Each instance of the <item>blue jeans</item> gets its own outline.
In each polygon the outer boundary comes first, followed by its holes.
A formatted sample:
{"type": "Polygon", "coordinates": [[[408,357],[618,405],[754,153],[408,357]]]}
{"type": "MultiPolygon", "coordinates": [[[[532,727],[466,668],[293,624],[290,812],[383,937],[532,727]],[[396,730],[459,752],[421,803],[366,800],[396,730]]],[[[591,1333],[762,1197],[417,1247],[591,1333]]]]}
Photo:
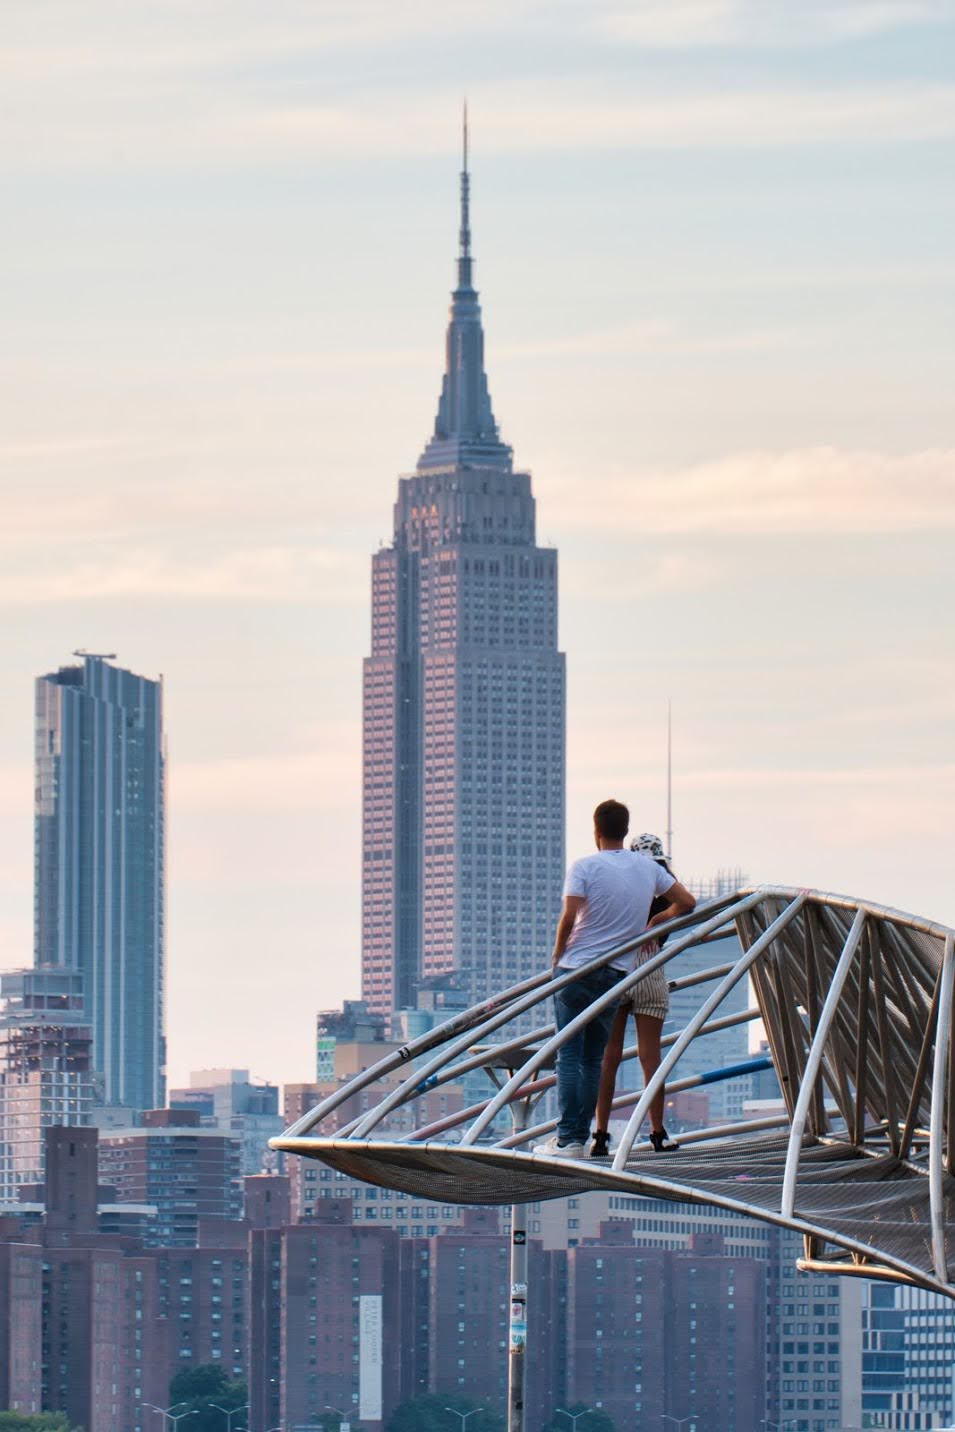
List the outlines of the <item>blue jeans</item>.
{"type": "MultiPolygon", "coordinates": [[[[556,1082],[559,1113],[556,1135],[561,1143],[577,1142],[584,1143],[590,1138],[591,1123],[598,1096],[602,1058],[616,1011],[616,1004],[612,1002],[558,1049],[556,1064],[556,1082]]],[[[556,1025],[559,1031],[622,978],[623,973],[605,966],[579,978],[554,994],[556,1025]]],[[[559,967],[555,971],[555,978],[568,972],[559,967]]]]}

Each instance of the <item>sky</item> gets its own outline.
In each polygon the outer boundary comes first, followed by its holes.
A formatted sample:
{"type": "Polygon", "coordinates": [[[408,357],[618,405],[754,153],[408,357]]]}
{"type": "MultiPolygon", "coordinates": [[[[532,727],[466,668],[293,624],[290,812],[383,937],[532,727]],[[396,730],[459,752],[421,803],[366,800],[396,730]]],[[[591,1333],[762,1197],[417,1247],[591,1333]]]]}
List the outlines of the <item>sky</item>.
{"type": "Polygon", "coordinates": [[[751,880],[838,890],[955,924],[953,600],[955,209],[955,0],[485,0],[480,6],[445,0],[7,0],[1,58],[3,224],[0,228],[0,968],[32,960],[32,680],[85,646],[164,682],[169,753],[168,1028],[172,1084],[197,1068],[234,1065],[279,1083],[313,1077],[314,1012],[359,994],[360,663],[368,650],[370,554],[389,538],[398,474],[411,470],[434,421],[456,239],[461,99],[470,105],[474,250],[494,410],[519,465],[532,471],[540,540],[560,550],[560,641],[568,662],[568,855],[587,849],[591,807],[610,794],[629,802],[637,830],[665,826],[665,703],[673,702],[674,865],[689,880],[737,867],[751,880]]]}

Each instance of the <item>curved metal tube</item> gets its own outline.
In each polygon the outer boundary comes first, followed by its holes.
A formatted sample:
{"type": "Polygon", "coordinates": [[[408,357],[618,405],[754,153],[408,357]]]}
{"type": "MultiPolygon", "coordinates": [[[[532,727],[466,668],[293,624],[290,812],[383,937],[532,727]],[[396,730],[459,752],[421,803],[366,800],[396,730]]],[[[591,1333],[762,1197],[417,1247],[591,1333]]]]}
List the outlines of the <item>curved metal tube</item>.
{"type": "MultiPolygon", "coordinates": [[[[761,1018],[761,1010],[752,1009],[711,1021],[701,1028],[697,1037],[700,1037],[761,1018]]],[[[520,1136],[510,1135],[494,1143],[493,1147],[511,1148],[539,1137],[556,1129],[557,1119],[550,1119],[535,1126],[520,1136]]],[[[629,1091],[612,1099],[611,1110],[635,1103],[642,1091],[629,1091]]],[[[556,1075],[550,1075],[524,1088],[534,1091],[542,1091],[556,1085],[556,1075]]],[[[623,1051],[620,1063],[638,1057],[638,1045],[632,1045],[623,1051]]],[[[679,1036],[675,1032],[661,1039],[661,1049],[673,1046],[679,1036]]],[[[691,1085],[680,1082],[669,1086],[671,1092],[691,1085]]]]}
{"type": "MultiPolygon", "coordinates": [[[[287,1129],[283,1136],[300,1137],[314,1128],[316,1124],[357,1093],[412,1060],[440,1045],[459,1030],[469,1030],[473,1034],[488,1013],[511,1005],[530,991],[553,983],[550,971],[544,970],[511,986],[506,990],[463,1012],[459,1012],[400,1048],[385,1055],[371,1067],[322,1100],[287,1129]]],[[[728,894],[707,902],[695,910],[658,928],[656,933],[676,931],[696,922],[712,911],[724,909],[738,898],[736,894],[728,894]]],[[[593,962],[593,968],[631,950],[647,938],[644,932],[637,941],[593,962]]],[[[494,1028],[508,1021],[498,1021],[494,1028]]]]}
{"type": "MultiPolygon", "coordinates": [[[[407,1091],[399,1108],[411,1102],[422,1094],[430,1092],[446,1084],[456,1082],[461,1076],[487,1064],[490,1053],[497,1057],[513,1048],[524,1048],[528,1044],[547,1037],[553,1032],[553,1024],[540,1027],[523,1036],[497,1044],[486,1046],[483,1052],[477,1053],[448,1069],[439,1071],[423,1080],[419,1077],[413,1081],[410,1075],[401,1086],[407,1091]]],[[[348,1137],[365,1117],[366,1112],[357,1115],[337,1131],[337,1137],[348,1137]]],[[[468,1044],[469,1050],[475,1047],[468,1044]]]]}
{"type": "Polygon", "coordinates": [[[368,1069],[328,1096],[287,1129],[285,1136],[299,1137],[311,1130],[320,1120],[363,1089],[437,1045],[441,1044],[458,1029],[471,1030],[486,1010],[507,1007],[525,990],[538,987],[542,982],[542,975],[536,975],[513,986],[479,1006],[460,1012],[396,1050],[392,1051],[368,1069]]]}
{"type": "Polygon", "coordinates": [[[612,1165],[616,1171],[624,1168],[640,1127],[653,1100],[664,1085],[670,1071],[708,1018],[761,954],[790,922],[807,901],[807,891],[798,894],[741,957],[732,970],[709,997],[681,1034],[668,1055],[661,1063],[646,1088],[626,1127],[612,1165]]]}
{"type": "Polygon", "coordinates": [[[785,1218],[793,1215],[799,1161],[804,1133],[815,1084],[819,1071],[828,1034],[839,1004],[840,997],[868,917],[866,906],[859,906],[847,936],[826,997],[807,1058],[793,1115],[787,1154],[781,1201],[781,1212],[785,1218]]]}
{"type": "MultiPolygon", "coordinates": [[[[467,1033],[452,1042],[422,1068],[411,1075],[378,1105],[367,1113],[353,1128],[350,1136],[361,1139],[406,1099],[408,1086],[421,1082],[442,1066],[448,1057],[455,1055],[468,1046],[472,1040],[483,1037],[533,1007],[549,994],[578,978],[582,972],[601,968],[622,955],[630,953],[649,940],[686,925],[689,917],[679,917],[650,931],[645,931],[625,944],[556,979],[548,969],[524,983],[529,992],[511,1001],[506,1009],[477,1026],[469,1025],[467,1033]],[[541,985],[547,985],[546,990],[540,993],[541,985]]],[[[721,901],[721,908],[725,908],[725,902],[721,901]]]]}
{"type": "MultiPolygon", "coordinates": [[[[930,1217],[931,1222],[933,1262],[937,1276],[943,1281],[949,1281],[944,1219],[943,1178],[943,1150],[949,1040],[951,1028],[953,988],[955,984],[955,937],[949,932],[944,943],[943,962],[939,977],[940,992],[935,1041],[930,1121],[929,1165],[930,1217]]],[[[949,1139],[955,1111],[948,1109],[949,1139]]]]}
{"type": "MultiPolygon", "coordinates": [[[[675,941],[662,952],[627,975],[553,1036],[509,1079],[471,1127],[460,1143],[464,1147],[472,1145],[512,1096],[545,1060],[591,1021],[595,1015],[611,1005],[649,973],[663,965],[694,943],[693,937],[685,937],[675,941]]],[[[730,913],[741,913],[757,902],[758,896],[752,895],[730,907],[730,913]]],[[[715,921],[725,920],[726,911],[697,927],[697,935],[708,933],[715,921]]],[[[662,925],[643,933],[640,939],[657,938],[666,931],[667,926],[662,925]]],[[[572,979],[595,967],[595,961],[568,972],[572,979]]],[[[571,982],[566,977],[553,980],[552,992],[571,982]]],[[[603,963],[617,956],[609,956],[603,963]]]]}
{"type": "MultiPolygon", "coordinates": [[[[471,1120],[481,1112],[485,1104],[483,1100],[445,1116],[402,1137],[401,1141],[410,1143],[423,1142],[471,1120]]],[[[757,1008],[709,1022],[700,1032],[700,1037],[761,1018],[761,1011],[757,1008]]],[[[556,1127],[556,1120],[549,1120],[518,1135],[512,1134],[494,1143],[492,1147],[511,1148],[537,1138],[556,1127]]],[[[532,1095],[544,1093],[556,1084],[556,1075],[549,1074],[524,1085],[509,1102],[532,1095]]],[[[621,1062],[637,1057],[638,1047],[634,1044],[623,1051],[621,1062]]],[[[661,1039],[662,1048],[673,1044],[678,1036],[675,1032],[661,1039]]],[[[624,1095],[614,1099],[612,1107],[617,1107],[627,1102],[628,1096],[624,1095]]],[[[493,1045],[485,1054],[484,1059],[490,1053],[497,1054],[498,1048],[507,1049],[506,1045],[499,1046],[493,1045]]],[[[337,1137],[347,1137],[347,1129],[340,1129],[337,1137]]],[[[430,1084],[428,1092],[435,1086],[430,1084]]]]}

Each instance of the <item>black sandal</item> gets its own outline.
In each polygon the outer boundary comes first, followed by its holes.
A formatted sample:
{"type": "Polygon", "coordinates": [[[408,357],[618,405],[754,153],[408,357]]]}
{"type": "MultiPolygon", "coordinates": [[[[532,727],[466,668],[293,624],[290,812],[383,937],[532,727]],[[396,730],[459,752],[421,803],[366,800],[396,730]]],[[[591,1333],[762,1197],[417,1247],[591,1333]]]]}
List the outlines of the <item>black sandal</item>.
{"type": "Polygon", "coordinates": [[[610,1136],[608,1130],[595,1130],[593,1137],[593,1141],[590,1153],[590,1158],[605,1158],[610,1156],[610,1136]]]}

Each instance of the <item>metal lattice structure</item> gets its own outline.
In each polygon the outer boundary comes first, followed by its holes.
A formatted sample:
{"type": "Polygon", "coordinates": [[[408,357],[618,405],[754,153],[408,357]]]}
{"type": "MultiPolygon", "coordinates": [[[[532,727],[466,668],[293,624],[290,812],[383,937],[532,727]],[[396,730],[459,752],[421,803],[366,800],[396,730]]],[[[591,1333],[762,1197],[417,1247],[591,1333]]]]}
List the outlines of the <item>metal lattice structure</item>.
{"type": "Polygon", "coordinates": [[[726,1208],[803,1234],[806,1268],[906,1281],[955,1297],[955,1254],[949,1230],[955,1217],[955,1054],[953,930],[896,910],[817,891],[763,885],[721,898],[592,962],[590,970],[669,931],[661,949],[558,1034],[547,1020],[553,990],[580,977],[580,971],[538,975],[455,1017],[381,1060],[272,1141],[273,1148],[313,1158],[364,1181],[444,1202],[515,1205],[602,1189],[726,1208]],[[682,951],[736,933],[740,958],[670,983],[713,986],[684,1030],[663,1040],[666,1057],[642,1093],[617,1095],[615,1107],[634,1106],[616,1153],[606,1160],[553,1158],[532,1152],[532,1143],[553,1128],[553,1121],[528,1126],[530,1111],[552,1083],[555,1051],[597,1009],[616,1002],[651,970],[674,960],[682,951]],[[693,1040],[721,1028],[762,1019],[786,1113],[681,1135],[680,1151],[659,1156],[637,1139],[650,1103],[661,1082],[672,1092],[700,1081],[680,1078],[679,1060],[693,1040]],[[431,1124],[413,1123],[416,1103],[425,1093],[483,1067],[497,1088],[486,1100],[431,1124]],[[323,1137],[322,1126],[347,1101],[381,1080],[389,1087],[374,1107],[323,1137]],[[753,1007],[736,1014],[719,1013],[730,992],[748,977],[756,997],[753,1007]],[[502,1135],[499,1114],[510,1109],[513,1127],[502,1135]]]}

